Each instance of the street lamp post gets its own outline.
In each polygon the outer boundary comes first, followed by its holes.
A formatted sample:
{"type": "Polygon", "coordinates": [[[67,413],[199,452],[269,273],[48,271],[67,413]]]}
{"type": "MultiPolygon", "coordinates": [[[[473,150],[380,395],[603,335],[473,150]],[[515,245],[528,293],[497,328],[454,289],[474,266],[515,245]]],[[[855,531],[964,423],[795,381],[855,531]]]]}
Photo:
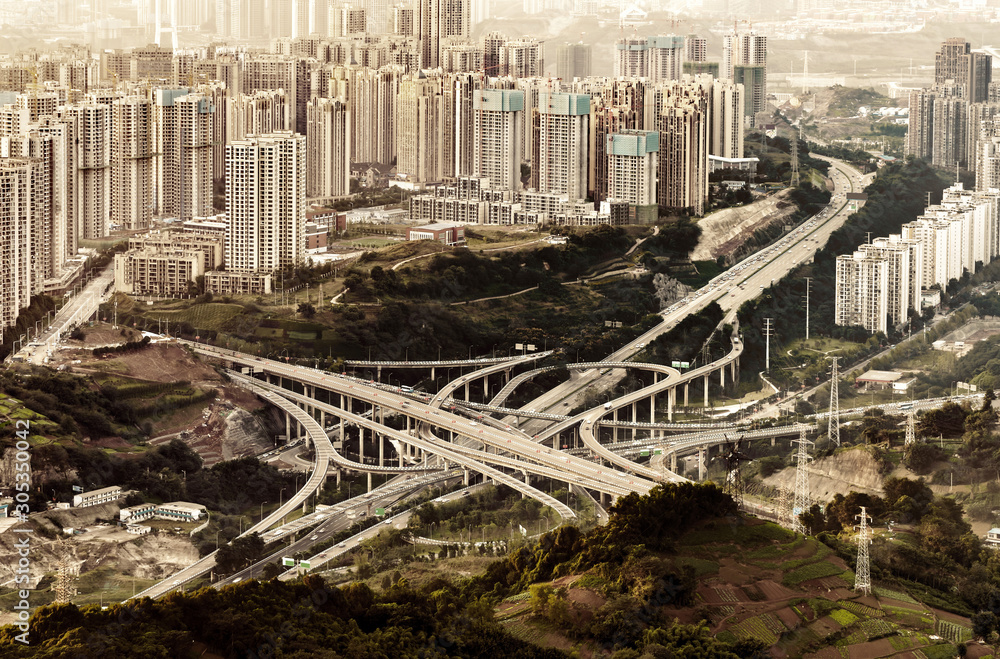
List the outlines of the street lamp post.
{"type": "Polygon", "coordinates": [[[260,504],[260,513],[259,511],[260,520],[264,519],[263,518],[263,511],[262,513],[263,506],[269,501],[265,501],[260,504]]]}
{"type": "Polygon", "coordinates": [[[279,509],[282,505],[283,497],[283,493],[287,487],[283,487],[279,492],[279,509]]]}

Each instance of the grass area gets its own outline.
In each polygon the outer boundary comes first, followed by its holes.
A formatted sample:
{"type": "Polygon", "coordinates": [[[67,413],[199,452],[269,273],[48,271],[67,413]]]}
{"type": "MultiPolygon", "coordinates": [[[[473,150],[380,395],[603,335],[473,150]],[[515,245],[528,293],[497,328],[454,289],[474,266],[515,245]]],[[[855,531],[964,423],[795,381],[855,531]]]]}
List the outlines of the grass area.
{"type": "Polygon", "coordinates": [[[153,309],[148,314],[148,318],[154,322],[158,319],[173,323],[187,322],[197,329],[220,330],[224,328],[227,322],[244,311],[244,306],[237,304],[215,303],[192,304],[189,308],[178,310],[169,310],[153,309]]]}
{"type": "Polygon", "coordinates": [[[901,591],[893,590],[877,585],[873,586],[873,592],[878,596],[914,604],[918,604],[917,600],[906,593],[901,591]]]}
{"type": "Polygon", "coordinates": [[[676,565],[680,566],[690,566],[694,568],[696,578],[711,574],[719,573],[719,563],[711,560],[685,556],[680,556],[675,561],[676,565]]]}
{"type": "Polygon", "coordinates": [[[853,624],[859,620],[858,616],[844,609],[835,609],[829,613],[829,616],[842,626],[847,627],[853,624]]]}
{"type": "Polygon", "coordinates": [[[798,585],[806,581],[841,574],[842,569],[831,563],[823,561],[809,564],[791,571],[783,577],[782,583],[787,586],[791,586],[798,585]]]}
{"type": "Polygon", "coordinates": [[[339,244],[349,247],[360,249],[377,249],[397,244],[401,241],[387,239],[366,237],[368,238],[343,241],[339,244]]]}

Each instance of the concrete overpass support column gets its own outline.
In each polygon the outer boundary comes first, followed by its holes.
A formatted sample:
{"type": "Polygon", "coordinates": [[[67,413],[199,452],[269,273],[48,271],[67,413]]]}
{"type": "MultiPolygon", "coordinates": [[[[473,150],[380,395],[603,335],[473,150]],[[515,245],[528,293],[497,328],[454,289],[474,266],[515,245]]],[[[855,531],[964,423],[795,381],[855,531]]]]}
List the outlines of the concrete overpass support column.
{"type": "MultiPolygon", "coordinates": [[[[618,433],[619,429],[616,425],[613,428],[613,441],[616,442],[618,441],[618,433]]],[[[618,411],[617,407],[613,412],[613,421],[617,422],[619,420],[618,411]]]]}
{"type": "Polygon", "coordinates": [[[720,372],[720,387],[725,387],[726,375],[725,369],[725,365],[723,365],[720,369],[719,374],[720,372]]]}
{"type": "Polygon", "coordinates": [[[775,437],[771,437],[770,444],[773,448],[774,447],[776,443],[776,439],[775,437]]]}
{"type": "Polygon", "coordinates": [[[465,386],[464,387],[464,396],[466,401],[470,401],[470,389],[469,382],[466,382],[465,386]]]}
{"type": "Polygon", "coordinates": [[[684,385],[684,408],[688,407],[689,403],[689,383],[686,382],[684,385]]]}
{"type": "Polygon", "coordinates": [[[326,428],[326,415],[325,410],[320,410],[320,422],[324,429],[326,428]]]}
{"type": "Polygon", "coordinates": [[[338,468],[337,468],[335,472],[336,476],[336,485],[339,490],[341,483],[341,474],[342,470],[338,468]]]}
{"type": "Polygon", "coordinates": [[[677,456],[676,452],[671,452],[669,458],[670,456],[670,471],[677,473],[677,456]]]}
{"type": "Polygon", "coordinates": [[[285,427],[286,433],[285,431],[286,442],[291,441],[291,415],[286,412],[285,419],[285,427]]]}
{"type": "Polygon", "coordinates": [[[704,445],[698,449],[698,461],[699,477],[699,481],[704,481],[706,473],[706,459],[707,449],[704,445]]]}
{"type": "Polygon", "coordinates": [[[654,424],[655,420],[655,393],[650,396],[650,417],[649,422],[654,424]]]}
{"type": "Polygon", "coordinates": [[[435,368],[433,365],[431,368],[431,373],[430,375],[432,382],[435,380],[435,368]]]}
{"type": "Polygon", "coordinates": [[[706,409],[709,405],[709,375],[711,374],[706,373],[704,377],[704,406],[706,409]]]}
{"type": "MultiPolygon", "coordinates": [[[[637,411],[637,405],[634,401],[632,404],[631,420],[634,424],[638,422],[637,411]]],[[[631,439],[634,441],[636,438],[636,429],[634,426],[631,430],[631,439]]]]}
{"type": "Polygon", "coordinates": [[[367,477],[367,492],[371,492],[373,488],[372,477],[372,472],[368,472],[367,477]]]}
{"type": "Polygon", "coordinates": [[[364,449],[365,429],[363,426],[359,426],[359,462],[363,464],[364,462],[364,449]]]}
{"type": "Polygon", "coordinates": [[[469,486],[469,482],[470,474],[468,469],[466,468],[467,469],[463,469],[463,484],[467,487],[469,486]]]}
{"type": "Polygon", "coordinates": [[[381,367],[379,366],[376,371],[376,380],[377,382],[381,382],[381,367]]]}
{"type": "Polygon", "coordinates": [[[676,403],[676,395],[677,391],[675,387],[668,390],[668,398],[667,402],[668,408],[668,422],[672,422],[673,420],[674,407],[676,403]]]}
{"type": "Polygon", "coordinates": [[[379,466],[385,466],[384,459],[385,439],[382,435],[378,435],[379,459],[379,466]]]}

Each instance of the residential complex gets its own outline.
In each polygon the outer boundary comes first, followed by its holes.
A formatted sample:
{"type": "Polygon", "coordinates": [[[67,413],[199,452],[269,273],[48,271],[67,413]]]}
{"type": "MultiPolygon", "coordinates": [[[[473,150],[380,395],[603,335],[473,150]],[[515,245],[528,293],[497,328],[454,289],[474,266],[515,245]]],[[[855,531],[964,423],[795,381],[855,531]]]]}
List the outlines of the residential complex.
{"type": "MultiPolygon", "coordinates": [[[[556,78],[547,71],[542,40],[493,31],[473,40],[470,22],[490,15],[489,4],[474,0],[421,0],[411,6],[361,0],[336,6],[292,1],[221,0],[212,7],[218,40],[203,48],[182,49],[154,44],[130,49],[69,46],[15,55],[0,62],[0,175],[11,192],[0,201],[3,260],[0,270],[0,331],[12,325],[33,294],[65,292],[81,268],[80,242],[127,236],[130,249],[115,258],[116,288],[131,295],[156,298],[190,294],[199,281],[203,290],[226,294],[270,292],[273,272],[306,260],[305,200],[328,201],[351,194],[352,186],[397,185],[414,191],[410,219],[499,224],[653,223],[661,212],[703,214],[707,197],[709,161],[741,162],[746,116],[756,111],[752,94],[738,80],[741,67],[763,66],[763,37],[729,41],[728,79],[685,72],[687,62],[707,66],[707,40],[697,36],[623,37],[614,48],[621,78],[591,76],[593,47],[582,42],[559,47],[556,78]],[[160,229],[170,222],[210,222],[221,227],[207,246],[160,229]],[[266,47],[249,43],[270,38],[266,47]]],[[[976,155],[985,176],[996,168],[992,132],[984,130],[980,139],[946,147],[976,155]]],[[[977,110],[971,116],[993,119],[992,111],[977,110]]]]}
{"type": "Polygon", "coordinates": [[[888,333],[891,329],[904,327],[910,314],[922,312],[922,291],[933,289],[944,290],[953,281],[1000,256],[1000,191],[967,191],[959,182],[945,190],[941,203],[929,206],[915,221],[903,225],[901,233],[877,239],[861,246],[852,254],[837,256],[835,319],[836,325],[861,326],[870,331],[888,333]]]}

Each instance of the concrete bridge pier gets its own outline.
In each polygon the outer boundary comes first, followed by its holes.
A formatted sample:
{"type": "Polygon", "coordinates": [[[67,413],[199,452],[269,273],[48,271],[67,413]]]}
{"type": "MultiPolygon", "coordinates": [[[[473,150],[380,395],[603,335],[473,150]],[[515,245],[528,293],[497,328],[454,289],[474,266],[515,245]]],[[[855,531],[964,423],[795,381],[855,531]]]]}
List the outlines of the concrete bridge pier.
{"type": "Polygon", "coordinates": [[[676,399],[677,391],[676,387],[672,387],[672,388],[668,390],[668,397],[667,402],[668,410],[668,423],[673,421],[674,408],[676,404],[676,399]]]}
{"type": "Polygon", "coordinates": [[[706,373],[704,377],[704,407],[707,408],[709,407],[709,383],[710,373],[706,373]]]}
{"type": "Polygon", "coordinates": [[[655,394],[650,394],[650,416],[649,423],[655,423],[655,394]]]}
{"type": "Polygon", "coordinates": [[[381,382],[381,373],[382,369],[379,365],[376,370],[376,380],[377,382],[381,382]]]}
{"type": "Polygon", "coordinates": [[[372,477],[372,472],[368,472],[367,475],[367,492],[371,492],[373,488],[372,477]]]}
{"type": "Polygon", "coordinates": [[[464,386],[464,397],[467,402],[471,402],[470,395],[470,383],[467,381],[464,386]]]}
{"type": "Polygon", "coordinates": [[[468,469],[466,468],[467,469],[463,469],[463,485],[467,487],[469,486],[470,478],[470,474],[468,469]]]}
{"type": "MultiPolygon", "coordinates": [[[[637,406],[636,402],[632,402],[632,412],[631,419],[634,424],[638,422],[637,410],[637,406]]],[[[634,426],[631,430],[631,439],[634,441],[636,438],[636,429],[634,426]]]]}
{"type": "Polygon", "coordinates": [[[707,447],[703,446],[698,448],[699,481],[704,481],[706,474],[706,465],[707,447]]]}
{"type": "MultiPolygon", "coordinates": [[[[618,434],[619,428],[615,425],[612,430],[613,430],[613,441],[618,443],[618,434]]],[[[617,407],[613,412],[613,421],[617,422],[619,420],[618,411],[617,407]]]]}
{"type": "Polygon", "coordinates": [[[684,406],[685,408],[689,406],[689,383],[685,381],[684,388],[684,406]]]}

